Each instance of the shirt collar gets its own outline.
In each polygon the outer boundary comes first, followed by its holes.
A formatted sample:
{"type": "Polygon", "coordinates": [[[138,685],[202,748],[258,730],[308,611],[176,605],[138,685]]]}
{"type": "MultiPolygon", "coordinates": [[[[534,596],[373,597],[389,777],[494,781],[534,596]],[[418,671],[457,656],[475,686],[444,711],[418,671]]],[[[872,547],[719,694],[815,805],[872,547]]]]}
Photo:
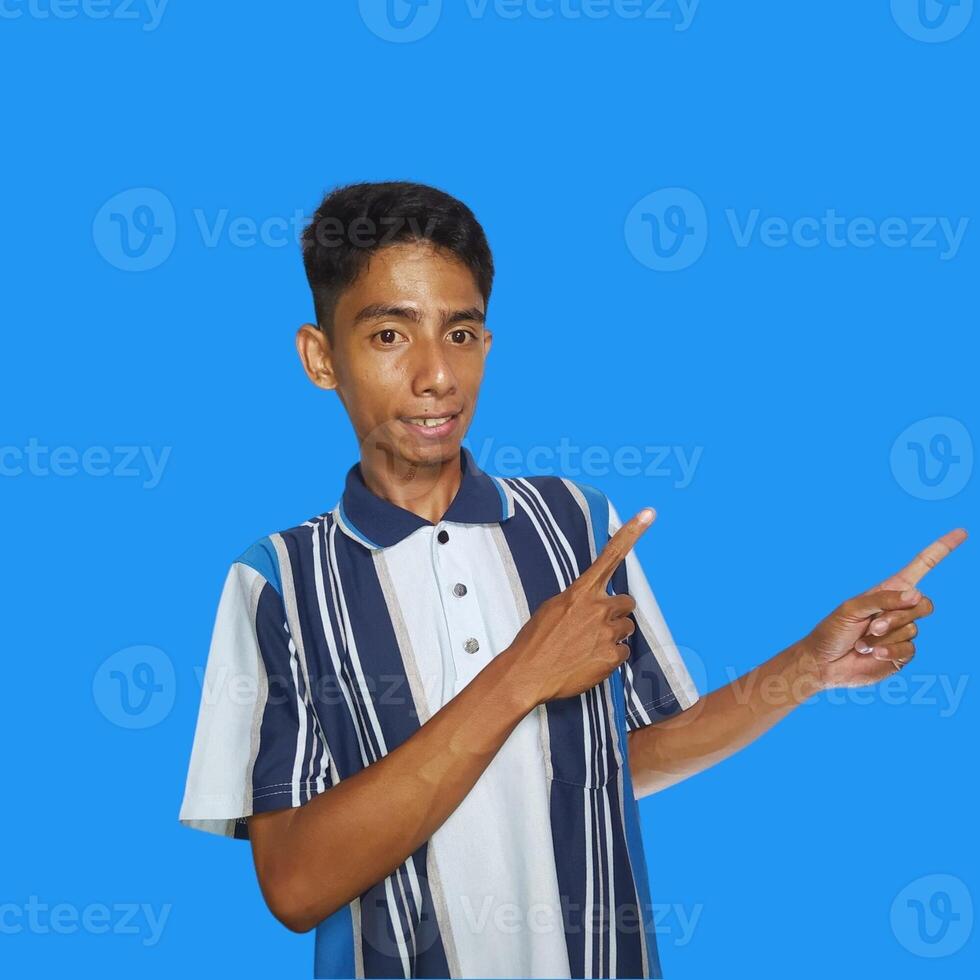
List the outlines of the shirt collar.
{"type": "MultiPolygon", "coordinates": [[[[342,529],[368,548],[375,550],[395,545],[417,529],[437,525],[414,513],[379,497],[366,486],[359,461],[348,470],[342,497],[334,512],[342,529]]],[[[515,507],[512,493],[500,479],[485,473],[479,468],[469,449],[462,445],[460,451],[461,483],[455,496],[440,523],[475,524],[499,523],[513,516],[515,507]]]]}

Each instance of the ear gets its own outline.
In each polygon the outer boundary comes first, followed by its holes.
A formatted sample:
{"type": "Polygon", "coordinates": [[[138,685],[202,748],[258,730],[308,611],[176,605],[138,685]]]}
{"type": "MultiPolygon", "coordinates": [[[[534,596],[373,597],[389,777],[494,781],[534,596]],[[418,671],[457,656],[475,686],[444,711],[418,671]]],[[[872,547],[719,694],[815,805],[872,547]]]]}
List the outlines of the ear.
{"type": "Polygon", "coordinates": [[[333,367],[333,356],[330,342],[325,333],[312,323],[305,323],[298,329],[295,340],[298,354],[306,374],[315,385],[323,389],[335,389],[337,385],[333,367]]]}
{"type": "Polygon", "coordinates": [[[484,329],[484,334],[483,338],[484,342],[484,357],[489,353],[491,347],[493,336],[492,332],[490,330],[484,329]]]}

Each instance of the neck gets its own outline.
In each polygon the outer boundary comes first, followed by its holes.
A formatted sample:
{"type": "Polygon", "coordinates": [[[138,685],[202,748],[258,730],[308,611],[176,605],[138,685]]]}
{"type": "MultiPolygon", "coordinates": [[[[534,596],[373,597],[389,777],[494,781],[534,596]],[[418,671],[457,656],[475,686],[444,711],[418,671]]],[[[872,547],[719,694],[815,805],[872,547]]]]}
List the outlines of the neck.
{"type": "Polygon", "coordinates": [[[461,453],[459,449],[448,459],[428,463],[406,460],[392,453],[389,447],[378,446],[371,452],[362,452],[359,465],[362,478],[368,489],[377,496],[434,524],[441,520],[455,497],[462,480],[461,453]]]}

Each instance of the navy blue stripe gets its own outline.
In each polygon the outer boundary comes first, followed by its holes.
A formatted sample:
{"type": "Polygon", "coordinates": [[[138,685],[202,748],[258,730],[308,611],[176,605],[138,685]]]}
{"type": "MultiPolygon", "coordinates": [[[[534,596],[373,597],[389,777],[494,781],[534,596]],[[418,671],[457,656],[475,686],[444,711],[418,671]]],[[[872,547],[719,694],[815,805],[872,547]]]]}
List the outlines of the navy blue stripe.
{"type": "Polygon", "coordinates": [[[254,813],[289,805],[298,733],[298,691],[292,679],[291,656],[281,596],[267,582],[261,590],[256,609],[255,629],[261,656],[269,683],[268,694],[261,721],[259,750],[254,765],[252,779],[254,813]]]}
{"type": "Polygon", "coordinates": [[[573,568],[561,543],[553,528],[551,521],[544,512],[538,500],[534,495],[515,479],[509,482],[512,489],[527,505],[535,513],[552,549],[557,555],[561,566],[562,576],[561,587],[566,588],[574,579],[573,568]]]}
{"type": "MultiPolygon", "coordinates": [[[[636,709],[633,697],[637,697],[654,723],[681,710],[681,706],[668,682],[645,633],[641,630],[634,614],[629,614],[636,627],[629,639],[631,653],[628,661],[633,678],[626,677],[625,667],[621,668],[625,687],[627,720],[628,730],[634,730],[646,724],[636,709]]],[[[626,594],[630,591],[625,561],[614,572],[611,581],[612,593],[617,594],[626,594]]]]}
{"type": "MultiPolygon", "coordinates": [[[[314,696],[338,770],[341,779],[365,768],[358,747],[358,731],[369,753],[368,764],[392,750],[419,729],[418,717],[371,552],[336,529],[333,537],[338,562],[330,562],[327,537],[335,523],[326,517],[322,535],[316,528],[302,527],[283,534],[296,586],[297,610],[306,643],[307,661],[327,683],[315,685],[314,696]],[[314,548],[319,549],[328,622],[324,625],[315,585],[314,548]],[[326,640],[326,629],[332,629],[341,665],[339,678],[334,670],[326,640]],[[359,683],[348,638],[353,637],[365,685],[359,683]],[[385,748],[378,739],[367,707],[373,702],[385,748]],[[341,693],[340,684],[346,685],[354,707],[354,719],[341,693]],[[338,596],[341,588],[347,600],[347,623],[342,622],[345,613],[338,596]],[[376,704],[384,696],[384,706],[376,704]]],[[[435,916],[433,900],[425,876],[427,844],[412,855],[420,887],[421,911],[416,907],[406,861],[391,876],[393,900],[390,906],[384,880],[375,884],[360,896],[363,963],[366,976],[403,976],[403,967],[396,938],[395,922],[399,922],[414,976],[449,977],[448,964],[435,916]]]]}

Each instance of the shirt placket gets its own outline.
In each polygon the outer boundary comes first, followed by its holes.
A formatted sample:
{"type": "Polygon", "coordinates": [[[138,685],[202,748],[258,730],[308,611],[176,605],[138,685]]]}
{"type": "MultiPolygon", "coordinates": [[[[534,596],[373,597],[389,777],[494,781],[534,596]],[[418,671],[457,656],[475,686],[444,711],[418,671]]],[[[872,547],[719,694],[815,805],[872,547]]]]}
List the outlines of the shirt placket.
{"type": "Polygon", "coordinates": [[[438,524],[433,535],[433,565],[445,615],[447,642],[455,672],[455,684],[450,697],[464,688],[486,665],[490,656],[489,643],[479,604],[472,588],[473,578],[464,546],[465,530],[457,526],[438,524]]]}

